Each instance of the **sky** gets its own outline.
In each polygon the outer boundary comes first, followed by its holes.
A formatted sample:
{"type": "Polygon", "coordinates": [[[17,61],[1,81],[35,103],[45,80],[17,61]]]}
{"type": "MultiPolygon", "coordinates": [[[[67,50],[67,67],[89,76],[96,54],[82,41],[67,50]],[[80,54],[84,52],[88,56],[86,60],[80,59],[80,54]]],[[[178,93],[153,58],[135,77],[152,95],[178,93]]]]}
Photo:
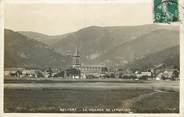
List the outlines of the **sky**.
{"type": "Polygon", "coordinates": [[[54,3],[52,4],[36,3],[22,4],[5,4],[4,9],[4,15],[5,21],[4,19],[5,28],[11,29],[15,31],[32,31],[46,34],[51,35],[55,35],[68,33],[73,32],[86,27],[91,26],[127,26],[138,25],[151,24],[153,21],[152,4],[150,3],[94,3],[90,4],[74,3],[73,4],[69,3],[62,3],[58,4],[54,3]]]}

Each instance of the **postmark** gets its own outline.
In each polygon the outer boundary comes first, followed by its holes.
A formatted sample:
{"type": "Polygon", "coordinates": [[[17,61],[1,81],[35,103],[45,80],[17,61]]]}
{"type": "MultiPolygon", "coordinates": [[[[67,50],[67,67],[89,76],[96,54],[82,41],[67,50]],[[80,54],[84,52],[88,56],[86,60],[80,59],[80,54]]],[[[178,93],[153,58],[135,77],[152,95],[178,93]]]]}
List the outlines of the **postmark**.
{"type": "Polygon", "coordinates": [[[179,20],[179,14],[178,1],[176,0],[154,0],[154,23],[167,23],[178,22],[179,20]]]}

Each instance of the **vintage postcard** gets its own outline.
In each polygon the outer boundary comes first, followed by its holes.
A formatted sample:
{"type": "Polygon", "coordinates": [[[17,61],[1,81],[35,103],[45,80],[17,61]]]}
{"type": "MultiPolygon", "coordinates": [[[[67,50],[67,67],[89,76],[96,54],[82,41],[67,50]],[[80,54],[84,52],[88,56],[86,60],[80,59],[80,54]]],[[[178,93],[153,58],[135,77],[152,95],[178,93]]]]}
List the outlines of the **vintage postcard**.
{"type": "Polygon", "coordinates": [[[184,66],[182,61],[183,57],[183,35],[184,5],[182,0],[119,0],[115,1],[107,0],[102,0],[98,1],[92,0],[83,1],[73,0],[69,1],[59,0],[52,1],[52,0],[31,1],[27,0],[5,0],[1,2],[1,35],[1,52],[2,56],[1,81],[2,91],[1,95],[2,117],[9,117],[13,116],[22,117],[28,116],[32,117],[43,116],[134,116],[162,116],[183,117],[184,107],[183,78],[184,66]]]}

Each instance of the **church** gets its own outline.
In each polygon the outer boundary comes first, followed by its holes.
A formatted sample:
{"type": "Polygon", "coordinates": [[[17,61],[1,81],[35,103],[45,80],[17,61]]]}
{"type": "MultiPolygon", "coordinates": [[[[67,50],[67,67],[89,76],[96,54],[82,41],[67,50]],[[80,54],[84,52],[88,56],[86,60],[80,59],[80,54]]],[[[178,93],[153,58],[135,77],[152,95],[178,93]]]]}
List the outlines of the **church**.
{"type": "Polygon", "coordinates": [[[81,73],[80,78],[85,78],[90,75],[92,75],[96,77],[101,77],[99,76],[105,72],[105,69],[107,69],[107,67],[102,65],[89,65],[81,64],[80,54],[78,48],[76,48],[75,53],[73,55],[73,63],[72,67],[76,69],[80,70],[81,73]]]}

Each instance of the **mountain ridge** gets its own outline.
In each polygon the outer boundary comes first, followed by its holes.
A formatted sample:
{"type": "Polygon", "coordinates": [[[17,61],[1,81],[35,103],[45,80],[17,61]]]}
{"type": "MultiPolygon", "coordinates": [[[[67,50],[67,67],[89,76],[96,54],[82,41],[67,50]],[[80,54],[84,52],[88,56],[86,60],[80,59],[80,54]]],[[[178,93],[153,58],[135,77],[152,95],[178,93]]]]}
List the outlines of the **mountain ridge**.
{"type": "Polygon", "coordinates": [[[179,49],[179,45],[175,45],[177,46],[174,46],[170,48],[168,48],[158,52],[150,54],[143,58],[135,61],[130,64],[126,65],[128,66],[125,66],[133,70],[142,70],[154,67],[154,65],[158,65],[161,64],[166,68],[175,68],[180,69],[180,60],[179,56],[180,52],[179,49]]]}
{"type": "Polygon", "coordinates": [[[72,56],[76,48],[77,47],[80,52],[81,58],[81,64],[98,64],[109,65],[113,66],[114,65],[125,66],[145,57],[154,53],[160,52],[168,48],[171,48],[179,44],[179,26],[173,26],[161,25],[149,24],[151,25],[131,26],[110,26],[106,27],[94,26],[90,26],[79,30],[75,32],[68,33],[64,35],[60,35],[50,36],[45,35],[39,39],[40,35],[36,37],[34,33],[25,34],[28,32],[18,32],[30,39],[37,40],[43,43],[48,45],[49,48],[53,49],[53,51],[62,55],[67,56],[69,55],[72,56]],[[46,39],[44,43],[42,39],[46,39]],[[47,38],[50,40],[46,42],[47,38]]]}
{"type": "Polygon", "coordinates": [[[46,45],[35,40],[30,39],[27,37],[11,30],[5,29],[5,62],[4,66],[7,67],[24,67],[39,68],[58,67],[67,67],[68,62],[66,57],[53,51],[54,50],[46,45]]]}

